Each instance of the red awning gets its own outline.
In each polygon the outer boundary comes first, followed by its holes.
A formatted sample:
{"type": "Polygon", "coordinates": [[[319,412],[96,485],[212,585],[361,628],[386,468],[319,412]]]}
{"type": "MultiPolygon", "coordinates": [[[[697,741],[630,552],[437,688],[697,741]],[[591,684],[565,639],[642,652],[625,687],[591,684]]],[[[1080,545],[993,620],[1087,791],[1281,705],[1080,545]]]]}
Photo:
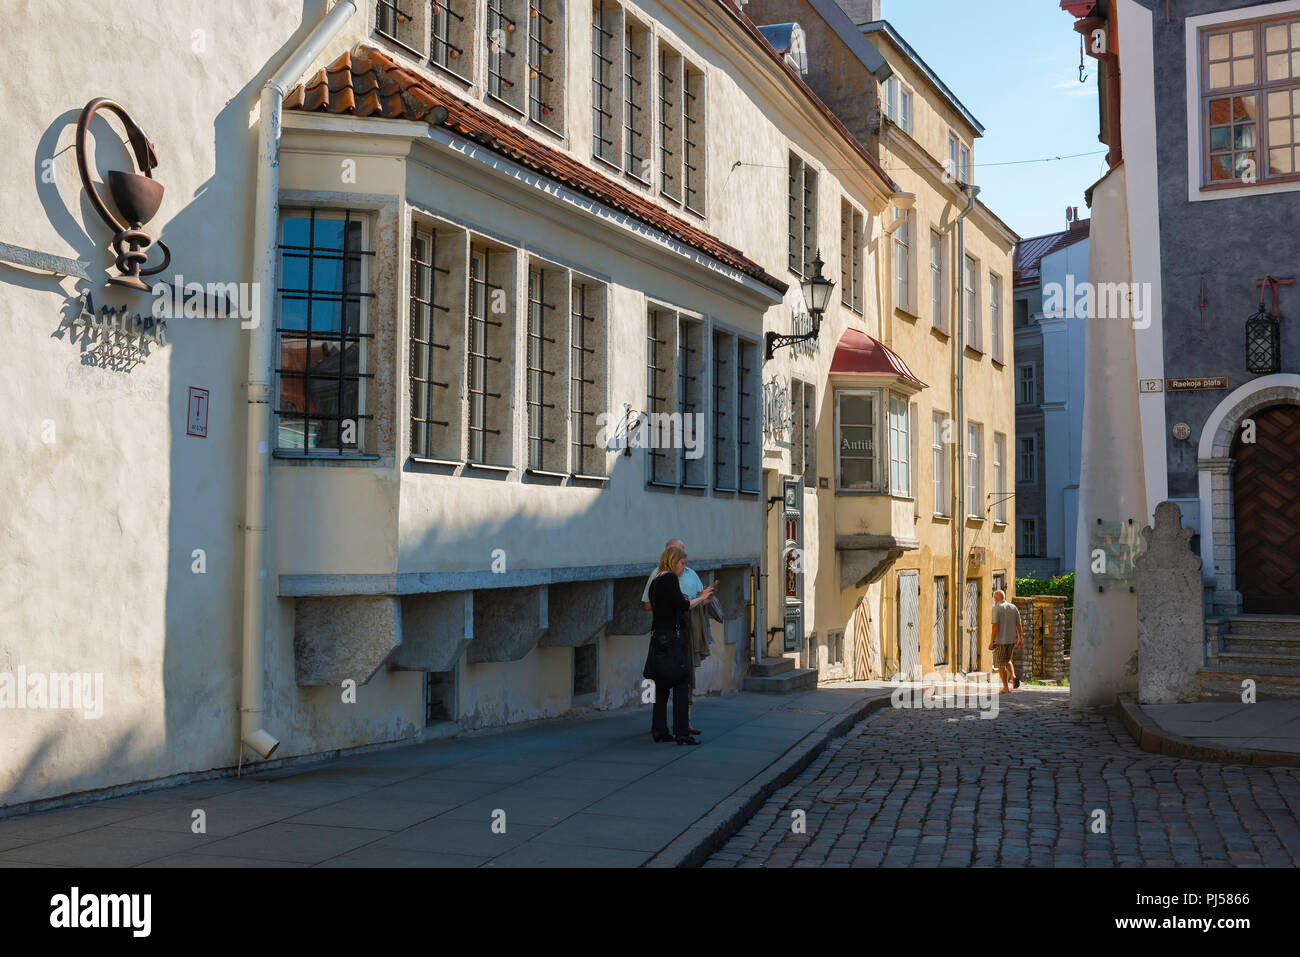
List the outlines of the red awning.
{"type": "Polygon", "coordinates": [[[915,377],[901,357],[882,343],[859,330],[850,328],[844,332],[837,346],[830,371],[832,375],[882,376],[899,378],[920,388],[928,388],[927,384],[915,377]]]}

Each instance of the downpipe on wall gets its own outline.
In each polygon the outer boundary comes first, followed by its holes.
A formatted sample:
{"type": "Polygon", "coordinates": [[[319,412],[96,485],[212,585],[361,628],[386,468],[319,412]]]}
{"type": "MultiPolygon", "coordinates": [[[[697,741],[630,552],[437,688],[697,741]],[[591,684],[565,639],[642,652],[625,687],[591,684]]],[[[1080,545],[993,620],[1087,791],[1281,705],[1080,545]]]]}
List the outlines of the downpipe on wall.
{"type": "Polygon", "coordinates": [[[339,0],[262,88],[259,105],[253,276],[258,298],[258,313],[250,334],[247,391],[246,493],[244,531],[244,571],[240,732],[241,742],[263,758],[271,758],[281,743],[262,726],[265,686],[265,642],[270,584],[269,557],[269,494],[271,459],[271,427],[274,392],[271,368],[274,340],[275,288],[281,122],[283,97],[358,10],[357,0],[339,0]]]}
{"type": "MultiPolygon", "coordinates": [[[[962,189],[967,198],[967,205],[957,218],[956,267],[954,271],[957,289],[957,309],[955,334],[952,338],[955,349],[956,411],[957,453],[954,458],[956,509],[953,523],[955,527],[953,588],[958,657],[960,664],[962,645],[966,571],[966,475],[965,380],[964,350],[965,346],[965,245],[964,232],[965,220],[973,211],[981,187],[963,184],[962,189]]],[[[980,640],[977,627],[976,641],[977,651],[980,640]]]]}

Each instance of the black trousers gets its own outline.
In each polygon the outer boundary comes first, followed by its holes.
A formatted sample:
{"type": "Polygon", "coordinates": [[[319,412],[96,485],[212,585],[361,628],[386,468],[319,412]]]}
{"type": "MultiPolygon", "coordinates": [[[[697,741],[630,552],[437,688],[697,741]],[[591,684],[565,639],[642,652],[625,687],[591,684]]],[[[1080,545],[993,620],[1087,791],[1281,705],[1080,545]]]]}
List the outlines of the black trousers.
{"type": "Polygon", "coordinates": [[[690,735],[689,709],[691,692],[688,680],[684,679],[678,685],[666,687],[655,684],[655,699],[652,711],[652,733],[661,736],[669,734],[667,719],[667,704],[669,693],[673,695],[673,737],[684,738],[690,735]]]}

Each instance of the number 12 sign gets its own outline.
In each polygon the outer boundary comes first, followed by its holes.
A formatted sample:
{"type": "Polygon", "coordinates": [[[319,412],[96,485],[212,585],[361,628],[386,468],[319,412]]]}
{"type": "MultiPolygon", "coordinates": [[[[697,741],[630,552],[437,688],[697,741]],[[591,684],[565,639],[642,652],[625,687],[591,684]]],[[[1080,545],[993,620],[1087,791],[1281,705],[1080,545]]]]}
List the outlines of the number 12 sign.
{"type": "Polygon", "coordinates": [[[187,435],[207,438],[208,421],[209,390],[192,387],[189,390],[187,435]]]}

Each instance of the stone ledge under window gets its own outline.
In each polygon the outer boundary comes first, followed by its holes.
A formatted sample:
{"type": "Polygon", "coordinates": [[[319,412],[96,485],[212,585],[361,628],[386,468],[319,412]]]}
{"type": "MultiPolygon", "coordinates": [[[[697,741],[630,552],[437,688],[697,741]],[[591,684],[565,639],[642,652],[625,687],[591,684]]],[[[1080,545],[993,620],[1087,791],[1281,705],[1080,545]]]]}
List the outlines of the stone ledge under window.
{"type": "Polygon", "coordinates": [[[835,546],[840,558],[840,586],[842,590],[859,589],[878,582],[901,556],[920,549],[919,540],[886,535],[854,535],[850,536],[837,536],[835,546]]]}

